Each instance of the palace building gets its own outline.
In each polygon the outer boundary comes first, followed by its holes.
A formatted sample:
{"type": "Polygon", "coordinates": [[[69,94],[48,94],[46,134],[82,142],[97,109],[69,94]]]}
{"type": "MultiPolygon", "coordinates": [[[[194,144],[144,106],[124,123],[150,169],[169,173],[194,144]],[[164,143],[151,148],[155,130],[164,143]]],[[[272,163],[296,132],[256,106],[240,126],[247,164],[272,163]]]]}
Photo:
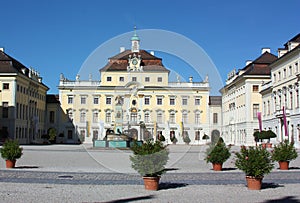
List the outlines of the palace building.
{"type": "Polygon", "coordinates": [[[227,144],[242,145],[254,145],[254,140],[253,133],[259,129],[258,112],[261,112],[262,106],[262,97],[260,93],[261,85],[270,81],[270,70],[269,65],[277,59],[276,55],[271,54],[269,48],[263,48],[260,56],[253,61],[247,61],[246,66],[238,71],[234,70],[229,73],[225,86],[220,91],[222,95],[222,106],[223,128],[222,136],[227,144]]]}
{"type": "MultiPolygon", "coordinates": [[[[100,69],[101,81],[81,80],[79,75],[73,80],[69,80],[63,75],[60,76],[59,88],[59,97],[63,118],[60,123],[64,132],[62,132],[64,142],[73,142],[79,140],[90,143],[95,139],[103,139],[109,131],[128,134],[133,138],[139,140],[144,140],[150,138],[156,139],[161,135],[165,136],[166,142],[171,143],[171,138],[176,137],[179,143],[184,143],[182,138],[189,136],[192,144],[200,144],[206,142],[201,138],[206,134],[211,135],[210,123],[209,102],[209,85],[208,78],[201,82],[194,82],[191,76],[188,82],[183,82],[179,80],[172,82],[169,81],[169,75],[170,71],[163,65],[162,59],[155,56],[154,53],[140,49],[140,39],[135,32],[131,40],[131,50],[121,50],[121,52],[110,58],[107,64],[100,69]]],[[[219,132],[215,132],[217,136],[219,132]]]]}
{"type": "Polygon", "coordinates": [[[284,44],[284,48],[278,49],[278,58],[273,63],[269,65],[270,71],[271,81],[263,85],[261,90],[262,100],[262,107],[263,128],[267,130],[269,129],[277,134],[277,138],[274,138],[273,142],[280,142],[286,139],[295,142],[295,146],[299,148],[300,146],[300,107],[299,102],[300,98],[299,93],[300,67],[299,68],[300,60],[300,33],[284,44]]]}
{"type": "Polygon", "coordinates": [[[41,139],[41,136],[46,133],[45,119],[46,107],[46,94],[49,88],[44,84],[42,82],[42,78],[39,73],[31,68],[26,67],[18,61],[4,52],[2,48],[0,50],[0,103],[1,107],[0,114],[0,136],[1,140],[8,139],[6,138],[17,139],[22,144],[34,143],[41,139]]]}

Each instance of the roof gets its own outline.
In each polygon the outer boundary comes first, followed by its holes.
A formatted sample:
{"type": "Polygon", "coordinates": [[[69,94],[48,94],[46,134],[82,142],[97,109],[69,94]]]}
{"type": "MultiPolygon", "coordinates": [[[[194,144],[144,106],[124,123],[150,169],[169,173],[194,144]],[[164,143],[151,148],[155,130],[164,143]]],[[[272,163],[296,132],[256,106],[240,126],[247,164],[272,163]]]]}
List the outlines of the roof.
{"type": "Polygon", "coordinates": [[[143,70],[147,72],[156,71],[169,72],[169,70],[164,67],[162,63],[162,59],[155,56],[144,50],[140,50],[139,52],[134,52],[134,53],[130,50],[126,50],[122,52],[110,58],[109,57],[109,61],[102,69],[101,67],[100,71],[127,71],[127,70],[129,55],[134,55],[132,54],[140,55],[140,56],[142,60],[140,65],[143,66],[143,70]]]}
{"type": "Polygon", "coordinates": [[[241,70],[245,72],[241,75],[270,75],[271,71],[270,67],[268,67],[268,65],[275,61],[277,58],[276,56],[268,52],[264,52],[263,54],[256,59],[251,63],[246,66],[241,70]]]}
{"type": "Polygon", "coordinates": [[[48,94],[47,96],[46,94],[46,103],[60,103],[59,99],[59,95],[52,94],[48,94]]]}
{"type": "MultiPolygon", "coordinates": [[[[27,78],[32,79],[34,79],[29,77],[30,73],[30,70],[25,66],[14,58],[5,53],[6,52],[0,51],[0,73],[14,73],[22,75],[25,75],[27,78]]],[[[41,83],[39,83],[45,86],[48,90],[48,88],[45,84],[41,83]]]]}
{"type": "Polygon", "coordinates": [[[28,77],[29,70],[22,64],[15,59],[4,52],[2,51],[0,51],[0,73],[15,73],[19,72],[22,73],[22,69],[26,69],[25,74],[26,72],[28,77]]]}
{"type": "Polygon", "coordinates": [[[209,96],[209,105],[222,105],[222,96],[209,96]]]}
{"type": "Polygon", "coordinates": [[[290,42],[296,42],[300,43],[300,33],[298,34],[291,39],[286,43],[285,42],[284,46],[287,47],[289,41],[290,42]]]}

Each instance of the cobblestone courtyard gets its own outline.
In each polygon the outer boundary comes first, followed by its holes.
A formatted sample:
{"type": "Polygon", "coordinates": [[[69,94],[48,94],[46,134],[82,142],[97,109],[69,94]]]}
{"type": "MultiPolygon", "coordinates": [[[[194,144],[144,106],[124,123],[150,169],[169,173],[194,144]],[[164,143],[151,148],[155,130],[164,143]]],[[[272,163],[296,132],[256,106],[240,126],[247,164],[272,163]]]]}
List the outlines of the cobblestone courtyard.
{"type": "MultiPolygon", "coordinates": [[[[145,191],[141,177],[131,168],[129,158],[131,150],[94,149],[85,145],[61,145],[31,146],[24,146],[24,155],[17,163],[17,169],[6,170],[3,160],[0,165],[0,202],[7,202],[275,202],[279,201],[294,202],[300,202],[300,163],[299,158],[291,162],[289,171],[278,171],[276,162],[274,171],[265,177],[262,191],[249,191],[245,186],[245,175],[234,167],[234,155],[224,165],[225,170],[221,172],[213,172],[210,165],[203,160],[206,146],[169,146],[170,154],[170,159],[167,166],[168,172],[161,178],[159,191],[145,191]]],[[[239,150],[239,147],[233,147],[232,152],[239,150]]]]}

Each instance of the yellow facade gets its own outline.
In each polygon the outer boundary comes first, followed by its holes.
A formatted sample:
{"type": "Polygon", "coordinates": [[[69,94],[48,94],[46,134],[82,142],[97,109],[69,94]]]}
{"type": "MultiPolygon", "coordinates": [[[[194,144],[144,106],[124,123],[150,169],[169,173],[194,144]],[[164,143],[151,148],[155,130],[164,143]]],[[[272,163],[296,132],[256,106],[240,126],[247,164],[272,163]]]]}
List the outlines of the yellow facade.
{"type": "Polygon", "coordinates": [[[209,123],[209,112],[208,108],[209,92],[209,84],[207,81],[203,82],[193,82],[192,79],[188,82],[183,82],[179,81],[173,82],[169,82],[169,70],[163,67],[160,59],[149,53],[144,50],[134,49],[130,50],[126,50],[115,56],[109,59],[109,64],[100,70],[101,77],[101,81],[95,81],[81,80],[79,75],[73,81],[61,76],[59,87],[59,99],[61,103],[61,108],[66,116],[63,125],[68,126],[74,125],[74,131],[73,140],[79,139],[85,142],[92,142],[93,139],[104,139],[108,130],[118,130],[130,135],[139,140],[144,140],[150,138],[156,139],[159,134],[164,135],[168,143],[171,143],[170,136],[175,135],[179,143],[183,143],[183,136],[189,135],[192,144],[200,144],[204,142],[201,138],[204,134],[210,134],[209,123]]]}
{"type": "Polygon", "coordinates": [[[1,112],[0,119],[1,139],[11,138],[12,139],[17,139],[21,144],[38,142],[43,134],[46,132],[45,127],[46,99],[46,95],[48,87],[43,84],[39,73],[32,69],[27,68],[2,51],[0,50],[1,58],[5,59],[0,65],[2,70],[6,70],[0,76],[0,88],[1,86],[0,97],[1,112]],[[14,65],[18,63],[18,67],[14,65]]]}

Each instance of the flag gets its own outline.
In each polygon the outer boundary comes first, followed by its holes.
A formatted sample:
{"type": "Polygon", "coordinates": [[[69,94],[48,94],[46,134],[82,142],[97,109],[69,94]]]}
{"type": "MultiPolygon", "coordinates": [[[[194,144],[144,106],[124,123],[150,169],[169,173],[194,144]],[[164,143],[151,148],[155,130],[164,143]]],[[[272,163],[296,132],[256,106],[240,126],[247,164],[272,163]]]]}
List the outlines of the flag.
{"type": "Polygon", "coordinates": [[[259,123],[259,132],[263,131],[262,130],[262,123],[261,112],[257,112],[257,115],[259,123]]]}
{"type": "Polygon", "coordinates": [[[284,106],[283,107],[283,118],[284,126],[285,136],[288,136],[288,129],[286,117],[286,114],[284,106]]]}

